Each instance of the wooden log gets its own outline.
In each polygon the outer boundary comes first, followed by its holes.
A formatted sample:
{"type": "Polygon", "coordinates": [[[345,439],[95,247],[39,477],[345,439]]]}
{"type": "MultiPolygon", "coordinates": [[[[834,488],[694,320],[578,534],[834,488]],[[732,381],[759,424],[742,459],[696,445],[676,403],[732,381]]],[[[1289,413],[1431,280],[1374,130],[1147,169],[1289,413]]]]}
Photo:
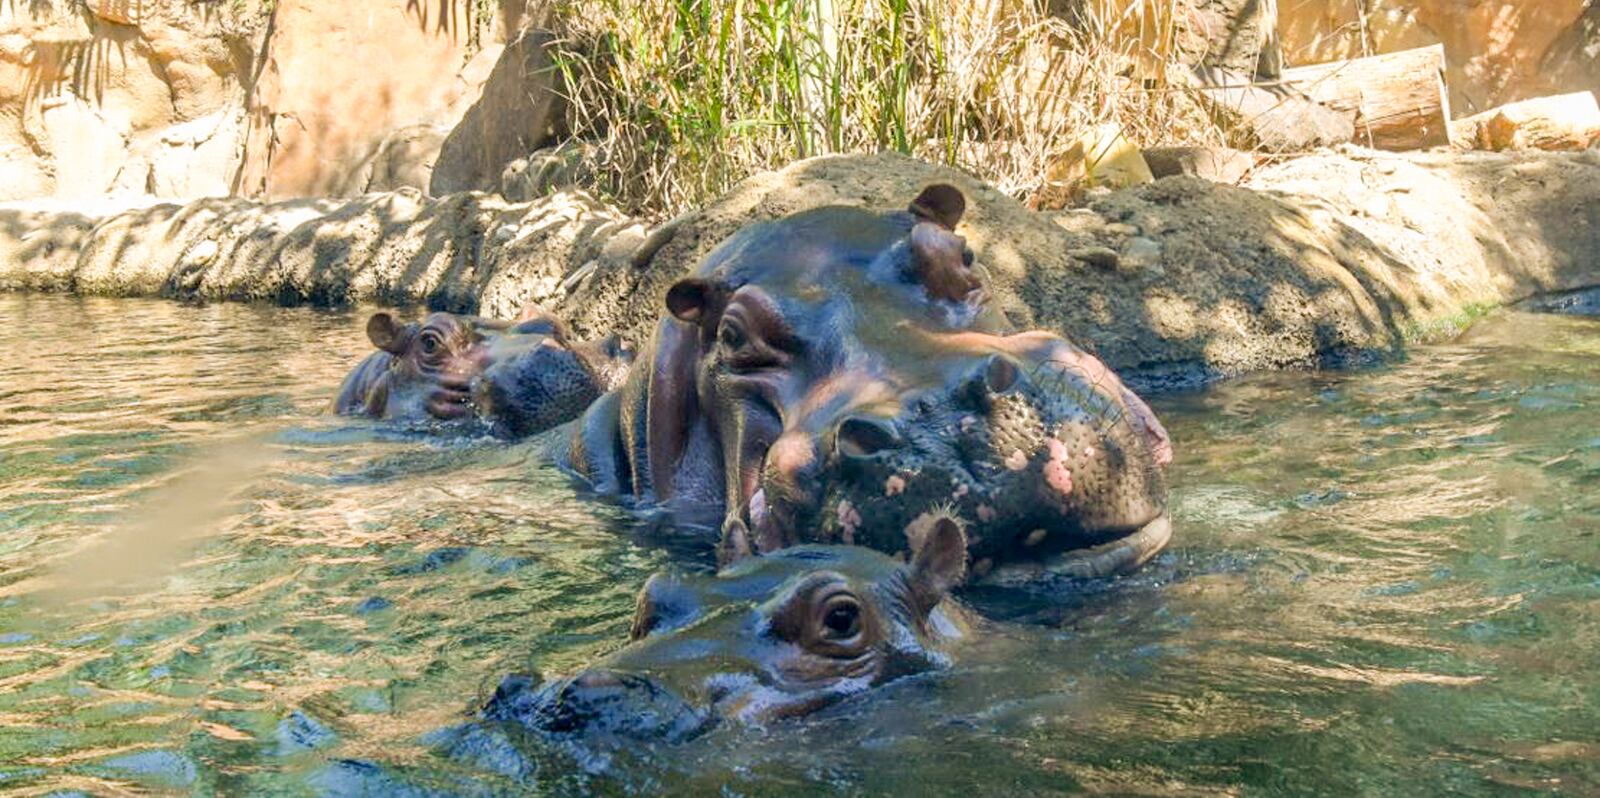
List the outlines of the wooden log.
{"type": "Polygon", "coordinates": [[[1458,146],[1498,151],[1512,149],[1583,150],[1600,140],[1600,105],[1590,91],[1537,98],[1513,103],[1453,122],[1453,136],[1458,146]]]}
{"type": "Polygon", "coordinates": [[[1282,71],[1282,82],[1326,106],[1354,114],[1357,143],[1388,150],[1410,150],[1451,144],[1449,104],[1445,81],[1445,57],[1442,44],[1425,47],[1350,60],[1289,68],[1282,71]]]}
{"type": "Polygon", "coordinates": [[[1245,75],[1215,68],[1200,67],[1193,70],[1189,85],[1207,112],[1232,133],[1239,146],[1274,152],[1298,152],[1351,141],[1355,132],[1352,114],[1323,106],[1295,88],[1281,83],[1258,82],[1245,75]]]}

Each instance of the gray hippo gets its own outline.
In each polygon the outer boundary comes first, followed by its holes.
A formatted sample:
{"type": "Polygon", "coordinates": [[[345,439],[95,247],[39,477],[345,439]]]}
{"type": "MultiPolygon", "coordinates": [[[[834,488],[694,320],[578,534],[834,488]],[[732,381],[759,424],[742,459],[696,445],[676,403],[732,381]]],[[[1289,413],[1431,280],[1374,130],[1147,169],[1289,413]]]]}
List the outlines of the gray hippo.
{"type": "Polygon", "coordinates": [[[911,549],[934,515],[953,512],[972,532],[975,562],[1017,558],[1059,561],[1069,573],[1102,574],[1131,570],[1155,555],[1169,540],[1163,467],[1171,458],[1171,446],[1153,412],[1097,360],[1049,332],[1015,333],[988,300],[983,273],[956,230],[966,199],[953,187],[938,184],[923,191],[905,212],[879,213],[853,207],[825,207],[746,227],[724,242],[665,295],[666,312],[621,389],[598,400],[582,418],[565,460],[598,490],[665,507],[679,518],[722,529],[722,560],[808,542],[866,544],[891,554],[911,549]]]}
{"type": "Polygon", "coordinates": [[[629,644],[594,667],[542,685],[525,676],[506,677],[481,712],[485,720],[514,722],[556,739],[646,738],[674,742],[690,739],[722,720],[759,725],[812,713],[836,701],[899,678],[948,666],[952,647],[965,640],[968,624],[963,609],[947,596],[965,575],[966,545],[959,523],[945,517],[932,524],[909,563],[863,547],[799,545],[764,556],[747,556],[723,568],[716,576],[652,576],[638,598],[629,644]]]}
{"type": "Polygon", "coordinates": [[[632,359],[615,338],[593,342],[574,342],[561,321],[533,305],[513,322],[447,313],[432,313],[420,322],[402,323],[383,311],[370,316],[366,334],[376,349],[345,378],[332,407],[336,413],[405,421],[478,419],[500,437],[520,437],[541,432],[577,418],[596,398],[620,384],[632,359]]]}

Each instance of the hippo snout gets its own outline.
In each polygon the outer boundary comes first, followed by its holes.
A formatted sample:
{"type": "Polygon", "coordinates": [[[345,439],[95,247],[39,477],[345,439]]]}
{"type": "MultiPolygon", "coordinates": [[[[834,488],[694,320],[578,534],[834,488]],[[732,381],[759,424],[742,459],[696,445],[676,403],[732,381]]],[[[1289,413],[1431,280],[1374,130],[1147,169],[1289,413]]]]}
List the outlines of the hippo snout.
{"type": "Polygon", "coordinates": [[[485,370],[472,384],[472,403],[479,418],[489,423],[494,433],[503,437],[519,437],[543,431],[578,416],[589,403],[599,397],[602,388],[571,350],[556,344],[545,342],[504,358],[485,370]]]}
{"type": "Polygon", "coordinates": [[[506,676],[482,712],[486,719],[514,721],[548,736],[566,738],[604,736],[680,742],[700,734],[713,723],[711,713],[698,709],[647,677],[605,669],[592,669],[538,686],[528,676],[506,676]]]}

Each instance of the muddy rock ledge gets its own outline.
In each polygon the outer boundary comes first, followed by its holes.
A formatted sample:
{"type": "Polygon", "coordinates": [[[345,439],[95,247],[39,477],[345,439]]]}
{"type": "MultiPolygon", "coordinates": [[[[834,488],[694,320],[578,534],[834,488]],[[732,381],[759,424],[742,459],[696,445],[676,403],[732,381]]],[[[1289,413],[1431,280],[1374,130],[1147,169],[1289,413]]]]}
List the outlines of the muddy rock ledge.
{"type": "Polygon", "coordinates": [[[344,201],[300,200],[266,204],[226,198],[141,208],[100,216],[27,205],[0,206],[0,289],[325,304],[370,302],[506,316],[530,299],[564,314],[584,336],[616,330],[636,343],[656,317],[666,288],[722,239],[744,224],[830,203],[892,208],[929,182],[951,182],[967,193],[971,207],[960,228],[988,272],[995,300],[1016,325],[1056,330],[1091,349],[1145,390],[1181,387],[1251,370],[1337,363],[1457,330],[1486,307],[1600,284],[1600,154],[1390,154],[1347,148],[1263,168],[1242,188],[1178,176],[1096,199],[1086,208],[1039,214],[960,172],[893,155],[822,157],[750,178],[721,199],[653,230],[579,191],[563,191],[520,204],[476,191],[430,199],[407,189],[344,201]]]}

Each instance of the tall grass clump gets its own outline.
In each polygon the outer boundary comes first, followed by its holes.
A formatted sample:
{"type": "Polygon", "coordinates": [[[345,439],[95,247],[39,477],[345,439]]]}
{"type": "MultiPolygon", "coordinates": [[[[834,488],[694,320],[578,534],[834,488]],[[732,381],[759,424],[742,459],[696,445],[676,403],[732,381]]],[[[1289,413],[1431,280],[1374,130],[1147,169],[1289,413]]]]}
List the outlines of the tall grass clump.
{"type": "Polygon", "coordinates": [[[630,211],[665,216],[715,197],[749,174],[813,155],[892,150],[965,169],[1021,197],[1039,188],[1050,164],[1083,130],[1114,121],[1135,142],[1209,137],[1203,121],[1147,62],[1165,64],[1174,0],[1077,0],[1066,13],[1047,14],[1042,0],[558,0],[553,18],[560,35],[554,52],[573,110],[573,134],[598,145],[602,189],[630,211]]]}

